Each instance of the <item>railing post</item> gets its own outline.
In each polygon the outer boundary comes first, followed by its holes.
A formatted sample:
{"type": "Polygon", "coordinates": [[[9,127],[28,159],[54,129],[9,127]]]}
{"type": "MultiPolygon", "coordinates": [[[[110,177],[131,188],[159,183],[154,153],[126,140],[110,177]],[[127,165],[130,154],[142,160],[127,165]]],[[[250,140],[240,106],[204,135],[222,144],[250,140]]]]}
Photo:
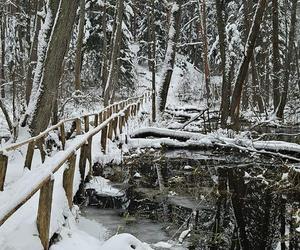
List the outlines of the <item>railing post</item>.
{"type": "Polygon", "coordinates": [[[44,163],[46,158],[46,154],[44,146],[44,137],[40,137],[42,138],[38,139],[37,144],[39,151],[40,151],[42,163],[44,163]]]}
{"type": "Polygon", "coordinates": [[[123,131],[124,121],[124,115],[122,114],[119,118],[119,131],[121,135],[123,131]]]}
{"type": "Polygon", "coordinates": [[[53,188],[54,180],[49,180],[44,184],[40,190],[39,205],[38,209],[37,222],[37,226],[39,234],[40,239],[43,246],[44,250],[48,250],[49,249],[49,245],[50,235],[49,236],[50,228],[51,212],[53,188]]]}
{"type": "Polygon", "coordinates": [[[80,118],[76,118],[75,122],[76,126],[76,135],[80,135],[81,133],[81,119],[80,118]]]}
{"type": "Polygon", "coordinates": [[[4,186],[6,174],[8,161],[8,157],[7,156],[0,153],[0,191],[3,191],[4,190],[4,186]]]}
{"type": "Polygon", "coordinates": [[[124,121],[124,125],[127,123],[129,114],[129,109],[128,107],[125,111],[124,121]]]}
{"type": "Polygon", "coordinates": [[[66,195],[68,202],[69,208],[71,209],[73,205],[73,185],[75,169],[76,160],[76,156],[74,153],[68,160],[66,169],[64,170],[63,177],[63,185],[66,195]]]}
{"type": "Polygon", "coordinates": [[[84,181],[85,177],[85,172],[86,164],[88,149],[88,144],[86,143],[81,146],[80,155],[79,164],[79,168],[81,177],[81,181],[84,181]]]}
{"type": "Polygon", "coordinates": [[[66,142],[65,127],[63,122],[60,126],[60,137],[62,145],[62,148],[64,151],[66,142]]]}
{"type": "Polygon", "coordinates": [[[103,111],[99,113],[98,118],[98,123],[99,125],[104,121],[103,114],[104,116],[104,111],[103,111]]]}
{"type": "Polygon", "coordinates": [[[90,168],[89,171],[89,175],[92,175],[93,173],[92,157],[92,142],[93,138],[92,137],[88,139],[87,155],[87,160],[88,158],[90,168]]]}
{"type": "Polygon", "coordinates": [[[117,117],[114,119],[113,126],[114,133],[115,139],[117,136],[117,134],[118,130],[117,132],[118,125],[118,121],[119,117],[117,117]]]}
{"type": "Polygon", "coordinates": [[[101,136],[101,145],[102,151],[105,155],[106,151],[107,145],[107,126],[106,126],[102,129],[101,136]]]}
{"type": "Polygon", "coordinates": [[[139,112],[141,107],[141,105],[140,101],[138,101],[137,106],[137,112],[139,112]]]}
{"type": "Polygon", "coordinates": [[[85,132],[88,132],[89,130],[89,116],[85,116],[84,118],[84,122],[85,132]]]}
{"type": "Polygon", "coordinates": [[[31,166],[34,152],[35,146],[35,142],[33,141],[28,144],[28,145],[25,161],[24,168],[29,168],[27,169],[31,170],[31,166]]]}
{"type": "Polygon", "coordinates": [[[99,124],[99,116],[100,115],[96,114],[94,116],[94,127],[97,127],[99,124]]]}

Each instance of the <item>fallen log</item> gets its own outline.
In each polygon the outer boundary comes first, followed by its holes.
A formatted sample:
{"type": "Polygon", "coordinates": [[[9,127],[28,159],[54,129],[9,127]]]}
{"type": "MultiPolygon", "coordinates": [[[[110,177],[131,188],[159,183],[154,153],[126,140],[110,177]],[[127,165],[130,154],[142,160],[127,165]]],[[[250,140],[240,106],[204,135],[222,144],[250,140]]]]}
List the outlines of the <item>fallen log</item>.
{"type": "Polygon", "coordinates": [[[179,131],[161,128],[145,128],[137,130],[131,134],[131,146],[146,147],[153,147],[158,148],[163,146],[171,148],[188,148],[193,149],[222,148],[233,148],[241,151],[273,156],[277,157],[295,162],[300,162],[300,146],[299,144],[280,141],[255,141],[245,138],[229,138],[224,135],[216,134],[210,134],[206,135],[198,133],[179,131]],[[139,140],[134,142],[134,139],[141,139],[141,138],[145,140],[139,140]],[[150,137],[151,139],[144,139],[150,137]],[[161,138],[159,139],[152,139],[155,138],[161,138]]]}

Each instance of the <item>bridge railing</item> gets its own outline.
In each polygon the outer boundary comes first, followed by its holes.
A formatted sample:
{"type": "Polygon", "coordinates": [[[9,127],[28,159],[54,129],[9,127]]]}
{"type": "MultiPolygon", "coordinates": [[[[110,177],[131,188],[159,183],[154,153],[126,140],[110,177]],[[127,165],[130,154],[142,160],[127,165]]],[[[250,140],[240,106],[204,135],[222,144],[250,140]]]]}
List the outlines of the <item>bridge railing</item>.
{"type": "Polygon", "coordinates": [[[146,93],[140,97],[133,98],[113,104],[105,108],[98,113],[90,114],[76,118],[66,119],[49,128],[37,136],[29,139],[22,142],[16,143],[0,149],[0,191],[4,190],[4,185],[8,163],[8,159],[7,152],[16,150],[25,145],[28,144],[24,167],[31,169],[33,155],[36,147],[40,148],[42,163],[46,166],[31,170],[30,176],[34,176],[30,183],[30,187],[28,187],[28,180],[25,178],[18,181],[18,185],[7,190],[9,194],[1,197],[1,191],[0,194],[0,226],[35,194],[40,190],[39,203],[37,217],[37,226],[42,245],[44,249],[48,249],[50,236],[49,234],[53,188],[54,181],[52,177],[64,164],[68,164],[63,173],[63,185],[67,198],[70,209],[73,204],[73,185],[76,159],[77,153],[80,149],[79,160],[79,168],[81,180],[85,179],[86,163],[89,162],[89,174],[92,174],[92,142],[93,138],[96,134],[101,133],[101,150],[105,153],[107,149],[107,139],[111,139],[121,133],[129,118],[137,115],[142,105],[151,99],[151,93],[146,93]],[[50,132],[59,129],[60,139],[63,151],[55,156],[55,161],[45,162],[46,158],[46,154],[43,149],[46,137],[50,132]],[[74,122],[77,135],[81,135],[75,145],[71,145],[65,148],[66,142],[65,122],[74,122]],[[90,117],[94,117],[94,128],[90,130],[90,117]],[[81,123],[84,122],[84,133],[82,134],[81,123]],[[8,201],[5,197],[11,197],[8,201]]]}

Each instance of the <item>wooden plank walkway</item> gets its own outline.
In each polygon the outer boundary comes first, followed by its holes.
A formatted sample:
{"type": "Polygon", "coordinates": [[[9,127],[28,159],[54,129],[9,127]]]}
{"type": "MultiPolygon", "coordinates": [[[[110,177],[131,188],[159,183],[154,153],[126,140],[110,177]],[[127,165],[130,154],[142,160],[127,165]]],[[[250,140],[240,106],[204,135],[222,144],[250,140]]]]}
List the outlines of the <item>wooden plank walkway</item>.
{"type": "Polygon", "coordinates": [[[102,110],[98,113],[89,114],[81,117],[62,120],[57,124],[49,128],[37,136],[21,142],[12,144],[6,147],[0,149],[0,227],[9,218],[37,192],[40,191],[37,219],[37,226],[41,242],[45,250],[49,249],[49,241],[51,237],[49,234],[54,180],[52,177],[63,165],[67,164],[69,166],[64,170],[63,179],[63,185],[67,198],[69,207],[73,207],[73,186],[76,156],[76,152],[80,150],[79,158],[79,166],[82,182],[86,175],[85,171],[86,162],[89,161],[90,165],[90,169],[89,174],[92,174],[92,141],[94,136],[101,133],[101,151],[105,154],[107,150],[107,141],[117,135],[123,132],[123,128],[127,123],[129,118],[137,116],[143,104],[151,100],[151,94],[150,92],[138,97],[128,99],[111,105],[102,110]],[[9,168],[7,152],[18,150],[23,145],[28,145],[24,164],[24,168],[31,169],[34,152],[37,147],[40,152],[43,164],[47,155],[44,150],[45,144],[45,137],[52,131],[59,131],[59,136],[62,147],[62,153],[52,162],[50,166],[43,167],[31,172],[32,181],[30,187],[28,187],[28,180],[20,180],[18,183],[18,193],[13,195],[17,190],[12,189],[7,191],[12,194],[10,201],[1,199],[1,192],[5,193],[5,180],[7,169],[9,168]],[[77,135],[82,135],[76,144],[66,148],[67,134],[66,136],[65,126],[67,122],[72,122],[73,133],[77,135]],[[93,129],[90,128],[90,124],[91,116],[93,119],[93,129]],[[84,125],[84,130],[82,130],[82,122],[84,125]]]}

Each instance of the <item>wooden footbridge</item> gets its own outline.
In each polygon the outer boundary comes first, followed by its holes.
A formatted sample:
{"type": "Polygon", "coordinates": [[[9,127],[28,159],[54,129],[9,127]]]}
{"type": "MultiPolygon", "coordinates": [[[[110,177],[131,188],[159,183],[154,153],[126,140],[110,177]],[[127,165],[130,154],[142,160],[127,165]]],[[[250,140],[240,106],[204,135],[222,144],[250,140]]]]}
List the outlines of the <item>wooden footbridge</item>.
{"type": "Polygon", "coordinates": [[[128,99],[111,105],[97,113],[90,114],[80,117],[62,120],[57,124],[49,128],[40,134],[25,141],[13,144],[0,149],[0,227],[23,205],[36,193],[40,191],[36,224],[41,242],[45,250],[49,248],[49,241],[51,237],[49,234],[54,180],[52,175],[67,164],[63,174],[63,187],[65,191],[69,207],[73,207],[73,185],[76,160],[77,154],[79,158],[79,168],[81,179],[84,182],[87,160],[89,163],[89,174],[92,174],[92,141],[94,136],[100,133],[101,143],[100,141],[101,149],[105,154],[107,150],[107,140],[117,136],[123,132],[124,126],[128,123],[128,119],[138,115],[142,106],[151,99],[151,93],[146,93],[139,97],[128,99]],[[8,163],[8,153],[17,150],[27,145],[27,152],[24,161],[24,168],[30,169],[30,181],[23,179],[16,181],[18,188],[11,187],[7,191],[5,181],[7,169],[10,167],[8,163]],[[46,162],[45,139],[52,130],[58,132],[61,145],[61,154],[55,155],[53,160],[46,162]],[[39,151],[43,165],[38,168],[31,169],[34,153],[39,151]],[[66,147],[66,142],[74,133],[81,136],[70,146],[66,147]],[[67,122],[72,124],[71,130],[67,133],[65,129],[67,122]],[[76,151],[80,151],[79,155],[76,151]]]}

